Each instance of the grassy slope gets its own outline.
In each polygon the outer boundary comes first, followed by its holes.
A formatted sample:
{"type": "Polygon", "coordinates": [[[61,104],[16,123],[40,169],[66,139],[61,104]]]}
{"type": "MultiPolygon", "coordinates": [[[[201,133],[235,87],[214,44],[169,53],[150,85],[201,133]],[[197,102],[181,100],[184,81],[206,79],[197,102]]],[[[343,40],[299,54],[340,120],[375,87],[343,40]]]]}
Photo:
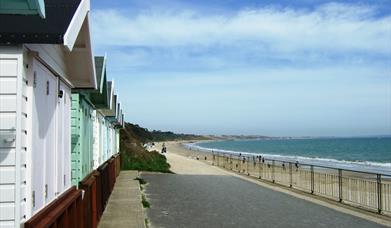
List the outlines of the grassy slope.
{"type": "Polygon", "coordinates": [[[140,170],[145,171],[166,172],[170,172],[169,170],[170,166],[167,162],[165,157],[157,152],[149,152],[143,148],[143,144],[148,142],[161,141],[183,140],[204,139],[206,138],[202,136],[191,135],[187,134],[176,134],[172,132],[150,131],[137,125],[126,123],[125,128],[121,130],[120,134],[121,140],[120,139],[121,163],[121,168],[124,170],[140,170]]]}
{"type": "Polygon", "coordinates": [[[132,126],[127,123],[125,129],[122,129],[120,133],[121,141],[120,139],[121,162],[121,168],[124,170],[140,170],[145,171],[166,172],[170,172],[169,170],[170,166],[167,162],[165,157],[157,152],[150,152],[146,151],[143,147],[143,143],[139,140],[144,138],[144,136],[133,130],[132,126]]]}

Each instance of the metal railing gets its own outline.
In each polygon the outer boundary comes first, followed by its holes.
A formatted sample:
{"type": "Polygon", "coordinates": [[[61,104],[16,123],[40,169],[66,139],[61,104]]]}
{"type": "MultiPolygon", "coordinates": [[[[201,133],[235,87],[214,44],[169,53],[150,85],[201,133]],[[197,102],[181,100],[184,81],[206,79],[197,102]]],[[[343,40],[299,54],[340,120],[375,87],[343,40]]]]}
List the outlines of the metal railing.
{"type": "MultiPolygon", "coordinates": [[[[380,214],[391,215],[391,175],[351,170],[317,165],[296,163],[287,161],[267,159],[260,156],[256,156],[240,155],[224,153],[212,152],[211,160],[213,165],[271,182],[320,196],[354,206],[369,210],[376,211],[380,214]]],[[[205,158],[210,157],[205,154],[205,158]]]]}

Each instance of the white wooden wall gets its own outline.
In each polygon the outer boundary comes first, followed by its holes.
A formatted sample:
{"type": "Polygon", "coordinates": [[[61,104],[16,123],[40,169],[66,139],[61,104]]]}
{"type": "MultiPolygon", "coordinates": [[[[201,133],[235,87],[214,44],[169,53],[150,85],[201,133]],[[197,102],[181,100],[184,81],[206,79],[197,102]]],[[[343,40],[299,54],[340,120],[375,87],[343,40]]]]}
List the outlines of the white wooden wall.
{"type": "Polygon", "coordinates": [[[66,85],[60,81],[59,90],[63,92],[63,97],[58,99],[57,124],[57,150],[56,157],[57,165],[56,169],[57,175],[57,187],[56,196],[68,189],[71,185],[71,175],[70,177],[71,169],[71,158],[69,154],[71,149],[71,122],[71,112],[70,114],[71,106],[71,89],[66,85]]]}
{"type": "Polygon", "coordinates": [[[117,130],[116,133],[116,153],[119,153],[120,151],[120,132],[119,134],[120,130],[117,130]]]}
{"type": "Polygon", "coordinates": [[[100,122],[99,113],[95,110],[94,109],[92,116],[93,114],[93,160],[94,164],[93,165],[93,169],[97,169],[99,167],[100,163],[100,122]]]}
{"type": "Polygon", "coordinates": [[[102,133],[103,149],[102,153],[103,155],[103,159],[102,163],[104,163],[108,158],[108,148],[110,144],[109,145],[108,138],[108,122],[107,120],[103,120],[104,124],[101,126],[103,127],[102,129],[103,135],[102,133]]]}
{"type": "Polygon", "coordinates": [[[104,117],[99,112],[97,116],[98,117],[99,123],[99,139],[100,143],[99,148],[99,166],[103,164],[104,160],[104,152],[105,142],[104,138],[105,130],[104,132],[105,126],[104,117]]]}
{"type": "Polygon", "coordinates": [[[23,60],[22,49],[18,46],[4,47],[0,46],[0,139],[0,227],[17,227],[25,215],[26,185],[26,152],[28,149],[26,143],[26,138],[28,134],[26,122],[27,117],[25,108],[28,101],[26,91],[26,81],[23,76],[23,60]]]}
{"type": "Polygon", "coordinates": [[[31,63],[33,68],[32,74],[29,75],[29,80],[32,85],[32,112],[31,116],[32,120],[32,151],[31,155],[32,193],[32,202],[31,200],[33,214],[41,209],[55,197],[55,188],[54,184],[56,179],[55,172],[55,152],[57,151],[56,144],[56,116],[57,98],[54,96],[57,91],[57,82],[56,78],[47,68],[37,61],[35,60],[31,63]]]}
{"type": "Polygon", "coordinates": [[[29,63],[31,69],[27,75],[30,86],[31,99],[31,143],[32,149],[29,159],[30,163],[29,168],[29,172],[31,176],[31,183],[30,196],[28,201],[30,210],[27,217],[30,217],[50,203],[68,189],[71,185],[71,155],[70,151],[71,143],[70,127],[71,115],[71,89],[64,83],[39,61],[33,57],[29,63]],[[58,95],[62,92],[62,96],[58,95]]]}

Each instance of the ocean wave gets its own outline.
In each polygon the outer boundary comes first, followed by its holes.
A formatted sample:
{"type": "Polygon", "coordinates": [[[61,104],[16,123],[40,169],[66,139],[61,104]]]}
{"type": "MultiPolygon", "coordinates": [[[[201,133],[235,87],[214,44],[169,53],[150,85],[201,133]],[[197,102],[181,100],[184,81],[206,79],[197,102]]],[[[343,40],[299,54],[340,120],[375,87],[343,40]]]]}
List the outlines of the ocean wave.
{"type": "Polygon", "coordinates": [[[216,152],[230,154],[235,155],[256,156],[260,155],[266,159],[279,160],[287,162],[298,162],[303,164],[323,166],[333,168],[337,168],[355,171],[377,173],[391,175],[391,163],[384,163],[369,161],[354,161],[340,160],[329,158],[324,158],[318,157],[314,158],[301,156],[285,155],[272,154],[262,153],[256,153],[236,151],[220,149],[212,148],[208,148],[197,145],[197,143],[189,143],[184,145],[189,148],[206,152],[216,152]]]}

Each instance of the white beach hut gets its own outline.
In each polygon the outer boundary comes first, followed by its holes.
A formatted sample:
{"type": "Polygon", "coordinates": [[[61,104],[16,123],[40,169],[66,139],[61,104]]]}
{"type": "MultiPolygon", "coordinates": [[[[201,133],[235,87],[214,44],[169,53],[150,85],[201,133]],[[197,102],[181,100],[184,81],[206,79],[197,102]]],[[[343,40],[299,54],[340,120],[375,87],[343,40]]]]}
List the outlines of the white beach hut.
{"type": "Polygon", "coordinates": [[[71,88],[97,88],[93,56],[91,50],[89,22],[89,14],[90,4],[89,0],[75,0],[69,1],[51,0],[46,7],[44,19],[37,15],[0,14],[0,21],[8,23],[2,23],[0,27],[0,227],[18,227],[32,216],[54,200],[71,187],[70,119],[71,113],[71,88]]]}
{"type": "Polygon", "coordinates": [[[114,93],[114,82],[112,81],[108,81],[107,84],[107,91],[110,101],[110,108],[98,109],[99,113],[101,113],[103,117],[102,132],[102,141],[103,145],[102,150],[102,162],[99,164],[102,164],[108,160],[113,155],[112,150],[112,131],[114,127],[113,128],[112,120],[111,118],[115,116],[116,112],[116,96],[114,93]]]}

